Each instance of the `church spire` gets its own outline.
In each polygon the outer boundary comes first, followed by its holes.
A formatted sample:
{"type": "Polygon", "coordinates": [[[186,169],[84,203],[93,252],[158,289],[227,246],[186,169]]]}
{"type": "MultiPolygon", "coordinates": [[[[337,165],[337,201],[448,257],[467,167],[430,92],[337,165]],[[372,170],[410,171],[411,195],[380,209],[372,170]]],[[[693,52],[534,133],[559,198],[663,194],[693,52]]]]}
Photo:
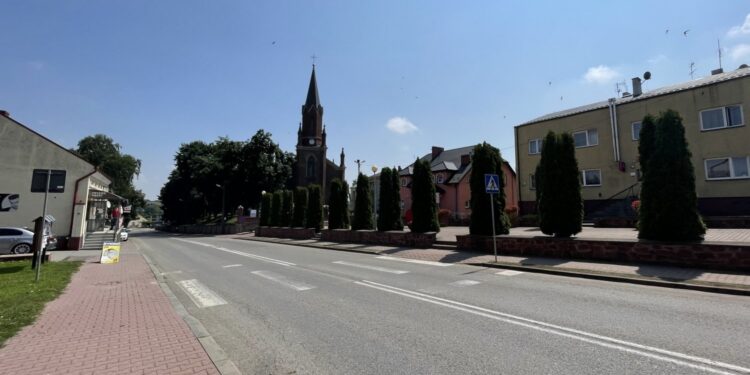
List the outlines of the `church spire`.
{"type": "Polygon", "coordinates": [[[319,98],[317,85],[315,71],[315,65],[313,65],[312,73],[311,75],[309,87],[306,100],[305,105],[308,109],[312,107],[313,108],[320,106],[320,102],[319,98]]]}

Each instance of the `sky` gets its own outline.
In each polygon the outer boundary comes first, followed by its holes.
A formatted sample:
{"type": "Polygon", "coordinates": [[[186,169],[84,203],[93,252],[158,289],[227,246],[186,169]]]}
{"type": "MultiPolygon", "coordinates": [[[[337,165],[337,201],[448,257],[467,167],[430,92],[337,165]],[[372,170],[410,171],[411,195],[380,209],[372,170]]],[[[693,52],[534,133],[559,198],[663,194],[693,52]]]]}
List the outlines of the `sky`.
{"type": "Polygon", "coordinates": [[[294,152],[298,127],[314,60],[328,138],[328,158],[337,161],[342,146],[346,152],[347,181],[356,179],[356,159],[364,160],[363,173],[373,166],[406,166],[438,145],[447,149],[487,142],[500,149],[504,158],[515,166],[513,127],[541,115],[617,96],[616,84],[650,71],[653,77],[643,85],[644,91],[689,80],[691,62],[696,80],[719,66],[717,40],[721,45],[724,71],[750,62],[750,4],[746,1],[531,1],[268,1],[188,0],[68,1],[2,0],[0,43],[0,108],[8,111],[13,118],[66,147],[73,147],[85,136],[102,133],[112,137],[128,153],[142,160],[142,170],[134,184],[155,200],[174,165],[173,158],[180,144],[198,140],[210,142],[222,136],[247,141],[259,128],[270,132],[283,150],[294,152]]]}

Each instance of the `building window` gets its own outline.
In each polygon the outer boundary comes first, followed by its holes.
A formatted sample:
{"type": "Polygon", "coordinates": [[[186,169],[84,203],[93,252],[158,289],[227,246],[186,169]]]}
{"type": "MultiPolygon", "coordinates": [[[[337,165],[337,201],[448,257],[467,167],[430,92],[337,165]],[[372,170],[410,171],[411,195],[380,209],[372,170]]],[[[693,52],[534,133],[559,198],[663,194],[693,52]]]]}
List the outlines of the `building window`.
{"type": "Polygon", "coordinates": [[[583,170],[582,172],[583,186],[601,186],[601,170],[583,170]]]}
{"type": "Polygon", "coordinates": [[[403,209],[404,209],[405,205],[404,201],[402,199],[400,202],[400,208],[403,209]]]}
{"type": "Polygon", "coordinates": [[[704,110],[700,112],[701,130],[712,130],[730,127],[742,126],[744,123],[743,113],[741,105],[734,105],[732,106],[723,107],[704,110]]]}
{"type": "Polygon", "coordinates": [[[47,183],[49,184],[49,193],[61,193],[65,192],[66,170],[52,170],[51,173],[44,169],[34,169],[33,172],[31,186],[31,192],[43,192],[47,191],[47,183]],[[49,174],[49,182],[47,179],[49,174]]]}
{"type": "Polygon", "coordinates": [[[402,187],[406,187],[407,185],[407,179],[405,178],[401,178],[401,185],[402,187]]]}
{"type": "Polygon", "coordinates": [[[725,158],[708,159],[704,161],[706,173],[706,178],[709,180],[734,179],[742,179],[750,177],[750,157],[727,157],[725,158]]]}
{"type": "Polygon", "coordinates": [[[468,199],[465,203],[465,208],[468,209],[471,207],[471,201],[469,200],[468,199]]]}
{"type": "Polygon", "coordinates": [[[442,174],[438,174],[440,175],[437,175],[437,183],[441,183],[441,185],[444,181],[444,178],[442,174]]]}
{"type": "Polygon", "coordinates": [[[536,188],[536,179],[535,174],[530,174],[530,190],[535,190],[536,188]]]}
{"type": "Polygon", "coordinates": [[[533,139],[529,141],[529,154],[540,154],[542,149],[542,140],[540,139],[533,139]]]}
{"type": "Polygon", "coordinates": [[[592,129],[573,133],[575,143],[575,147],[579,148],[584,147],[588,147],[598,145],[598,131],[595,129],[592,129]]]}
{"type": "Polygon", "coordinates": [[[642,122],[638,121],[640,122],[635,122],[631,124],[632,134],[632,140],[637,141],[640,139],[640,134],[642,123],[642,122]]]}
{"type": "Polygon", "coordinates": [[[307,177],[315,177],[316,170],[315,165],[315,160],[313,156],[309,156],[307,162],[307,166],[306,173],[307,177]]]}

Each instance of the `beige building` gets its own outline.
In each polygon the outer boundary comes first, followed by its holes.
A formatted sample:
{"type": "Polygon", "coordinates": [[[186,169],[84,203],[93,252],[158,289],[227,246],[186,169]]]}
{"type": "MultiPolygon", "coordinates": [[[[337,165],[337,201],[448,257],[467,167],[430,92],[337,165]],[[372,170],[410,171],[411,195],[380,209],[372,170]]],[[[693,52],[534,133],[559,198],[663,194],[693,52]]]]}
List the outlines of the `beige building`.
{"type": "Polygon", "coordinates": [[[54,216],[53,234],[59,238],[58,247],[78,249],[84,246],[85,233],[104,228],[109,201],[117,201],[121,198],[109,192],[110,180],[92,165],[64,147],[48,139],[17,121],[11,118],[7,112],[0,111],[0,226],[25,227],[33,227],[32,220],[42,215],[44,203],[44,194],[48,171],[51,170],[50,189],[47,200],[47,214],[54,216]]]}
{"type": "Polygon", "coordinates": [[[699,209],[704,216],[750,215],[750,131],[743,113],[750,110],[750,68],[744,67],[725,73],[716,71],[710,76],[642,93],[640,78],[633,78],[632,94],[626,93],[621,97],[549,114],[515,127],[516,151],[521,213],[535,213],[534,171],[539,162],[543,138],[549,131],[572,133],[576,143],[576,153],[582,181],[582,193],[585,203],[586,216],[590,217],[616,203],[637,197],[640,190],[640,166],[638,162],[638,138],[641,121],[646,114],[656,115],[668,109],[678,111],[682,118],[695,172],[699,209]]]}

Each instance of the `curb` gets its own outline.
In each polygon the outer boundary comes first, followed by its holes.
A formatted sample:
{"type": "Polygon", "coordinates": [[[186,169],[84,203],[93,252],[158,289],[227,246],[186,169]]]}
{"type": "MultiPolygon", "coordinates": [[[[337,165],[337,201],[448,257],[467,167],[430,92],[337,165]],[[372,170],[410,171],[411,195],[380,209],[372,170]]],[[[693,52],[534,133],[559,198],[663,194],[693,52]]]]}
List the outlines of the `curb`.
{"type": "MultiPolygon", "coordinates": [[[[475,266],[505,269],[562,276],[597,280],[604,281],[642,285],[676,289],[689,290],[721,294],[746,296],[750,296],[750,289],[745,289],[714,285],[705,285],[649,279],[635,277],[619,276],[616,274],[597,273],[589,271],[577,270],[563,270],[537,266],[524,266],[506,263],[497,263],[479,262],[477,263],[453,263],[475,266]]],[[[352,252],[368,254],[380,254],[379,252],[354,249],[344,249],[311,244],[300,244],[278,241],[267,240],[259,238],[245,238],[231,237],[235,239],[287,245],[348,252],[352,252]]]]}
{"type": "Polygon", "coordinates": [[[194,335],[198,340],[213,363],[221,375],[242,375],[240,371],[228,357],[223,349],[219,346],[199,320],[192,316],[172,291],[165,280],[164,276],[160,273],[149,257],[143,253],[138,246],[138,252],[144,259],[149,266],[160,287],[167,297],[178,315],[185,321],[194,335]]]}

